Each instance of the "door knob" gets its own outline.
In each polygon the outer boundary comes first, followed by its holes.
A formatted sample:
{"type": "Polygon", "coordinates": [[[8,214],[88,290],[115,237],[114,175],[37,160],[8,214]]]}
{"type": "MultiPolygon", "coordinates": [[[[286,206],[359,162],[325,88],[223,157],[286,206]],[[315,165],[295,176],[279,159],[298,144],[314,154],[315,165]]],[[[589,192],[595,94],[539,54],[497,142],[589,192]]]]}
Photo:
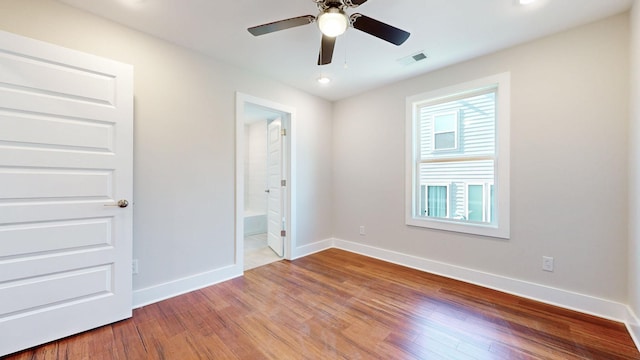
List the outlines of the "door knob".
{"type": "Polygon", "coordinates": [[[106,204],[103,206],[117,206],[121,208],[126,208],[129,204],[127,200],[123,199],[119,200],[118,201],[116,204],[106,204]]]}

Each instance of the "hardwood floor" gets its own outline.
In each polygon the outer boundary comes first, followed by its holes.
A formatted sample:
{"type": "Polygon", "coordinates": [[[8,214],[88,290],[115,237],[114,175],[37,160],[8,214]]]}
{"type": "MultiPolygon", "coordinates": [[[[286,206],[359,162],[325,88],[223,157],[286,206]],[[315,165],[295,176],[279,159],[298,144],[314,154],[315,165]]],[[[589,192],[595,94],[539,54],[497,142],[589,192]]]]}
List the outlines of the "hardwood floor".
{"type": "Polygon", "coordinates": [[[624,325],[391,264],[335,249],[331,249],[290,262],[281,261],[248,271],[245,276],[136,310],[131,319],[9,356],[6,360],[27,359],[608,359],[640,359],[640,355],[624,325]]]}

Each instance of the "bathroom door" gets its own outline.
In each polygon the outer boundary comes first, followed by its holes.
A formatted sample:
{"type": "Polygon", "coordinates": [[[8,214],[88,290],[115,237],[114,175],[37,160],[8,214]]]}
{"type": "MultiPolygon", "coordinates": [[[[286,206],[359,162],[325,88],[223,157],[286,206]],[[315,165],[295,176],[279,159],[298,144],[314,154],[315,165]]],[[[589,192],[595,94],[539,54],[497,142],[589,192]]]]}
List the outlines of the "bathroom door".
{"type": "Polygon", "coordinates": [[[267,133],[267,159],[268,205],[267,215],[268,229],[268,246],[280,257],[284,256],[284,238],[285,220],[283,216],[284,200],[283,181],[283,168],[284,160],[282,123],[281,119],[275,119],[268,124],[267,133]]]}

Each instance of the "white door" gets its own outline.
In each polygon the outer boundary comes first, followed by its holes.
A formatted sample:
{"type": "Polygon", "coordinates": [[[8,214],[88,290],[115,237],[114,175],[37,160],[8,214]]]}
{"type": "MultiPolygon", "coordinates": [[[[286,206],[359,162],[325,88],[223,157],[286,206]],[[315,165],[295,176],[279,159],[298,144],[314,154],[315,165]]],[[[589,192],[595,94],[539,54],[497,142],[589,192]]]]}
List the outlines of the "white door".
{"type": "Polygon", "coordinates": [[[284,225],[283,210],[283,197],[284,193],[281,181],[283,180],[283,145],[282,124],[281,119],[275,119],[268,124],[267,137],[267,152],[268,205],[268,213],[267,217],[268,225],[268,245],[280,257],[284,256],[284,238],[281,232],[285,229],[284,225]]]}
{"type": "Polygon", "coordinates": [[[130,66],[0,31],[0,356],[130,317],[132,289],[131,268],[132,238],[132,207],[111,206],[121,199],[132,201],[132,174],[133,70],[130,66]]]}

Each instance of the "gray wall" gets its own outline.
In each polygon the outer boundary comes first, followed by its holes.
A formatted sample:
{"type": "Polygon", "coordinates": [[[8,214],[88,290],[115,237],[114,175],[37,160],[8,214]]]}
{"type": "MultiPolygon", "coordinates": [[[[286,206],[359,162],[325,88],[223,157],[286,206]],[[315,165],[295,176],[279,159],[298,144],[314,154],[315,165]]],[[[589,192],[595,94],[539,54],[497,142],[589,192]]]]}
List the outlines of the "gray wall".
{"type": "Polygon", "coordinates": [[[499,275],[620,302],[627,303],[627,187],[628,179],[629,49],[628,13],[368,92],[336,103],[334,107],[333,211],[334,233],[336,238],[499,275]],[[503,240],[406,226],[404,221],[405,197],[404,139],[405,97],[473,80],[506,71],[511,71],[511,240],[503,240]],[[555,256],[555,273],[542,272],[541,265],[542,255],[555,256]],[[359,225],[366,226],[366,236],[358,236],[359,225]]]}
{"type": "MultiPolygon", "coordinates": [[[[630,304],[640,313],[640,250],[638,230],[634,224],[640,204],[637,162],[640,152],[635,145],[628,160],[629,102],[629,19],[625,14],[401,82],[332,104],[291,88],[50,0],[0,0],[0,29],[135,65],[134,257],[140,259],[140,274],[133,278],[135,290],[231,265],[234,254],[234,92],[238,91],[294,107],[298,110],[298,193],[298,246],[334,237],[558,288],[630,304]],[[505,71],[512,73],[511,240],[502,240],[407,227],[404,223],[404,125],[405,97],[505,71]],[[556,272],[541,272],[541,255],[555,256],[556,272]],[[633,201],[626,201],[630,175],[633,201]],[[367,226],[367,236],[358,236],[358,226],[367,226]],[[632,208],[632,221],[628,221],[627,209],[632,208]]],[[[633,101],[633,144],[640,143],[639,101],[633,101]]],[[[633,48],[636,53],[640,48],[637,36],[633,48]]],[[[637,35],[638,21],[632,22],[637,35]]]]}
{"type": "Polygon", "coordinates": [[[298,214],[297,241],[301,245],[331,237],[330,201],[326,195],[331,193],[331,157],[325,140],[331,137],[331,104],[318,98],[157,39],[51,0],[1,0],[0,5],[0,29],[131,64],[135,66],[134,175],[134,258],[139,258],[140,274],[134,277],[134,290],[156,285],[225,267],[234,263],[235,115],[235,92],[238,91],[296,108],[298,115],[298,159],[297,170],[299,207],[306,210],[298,214]]]}

